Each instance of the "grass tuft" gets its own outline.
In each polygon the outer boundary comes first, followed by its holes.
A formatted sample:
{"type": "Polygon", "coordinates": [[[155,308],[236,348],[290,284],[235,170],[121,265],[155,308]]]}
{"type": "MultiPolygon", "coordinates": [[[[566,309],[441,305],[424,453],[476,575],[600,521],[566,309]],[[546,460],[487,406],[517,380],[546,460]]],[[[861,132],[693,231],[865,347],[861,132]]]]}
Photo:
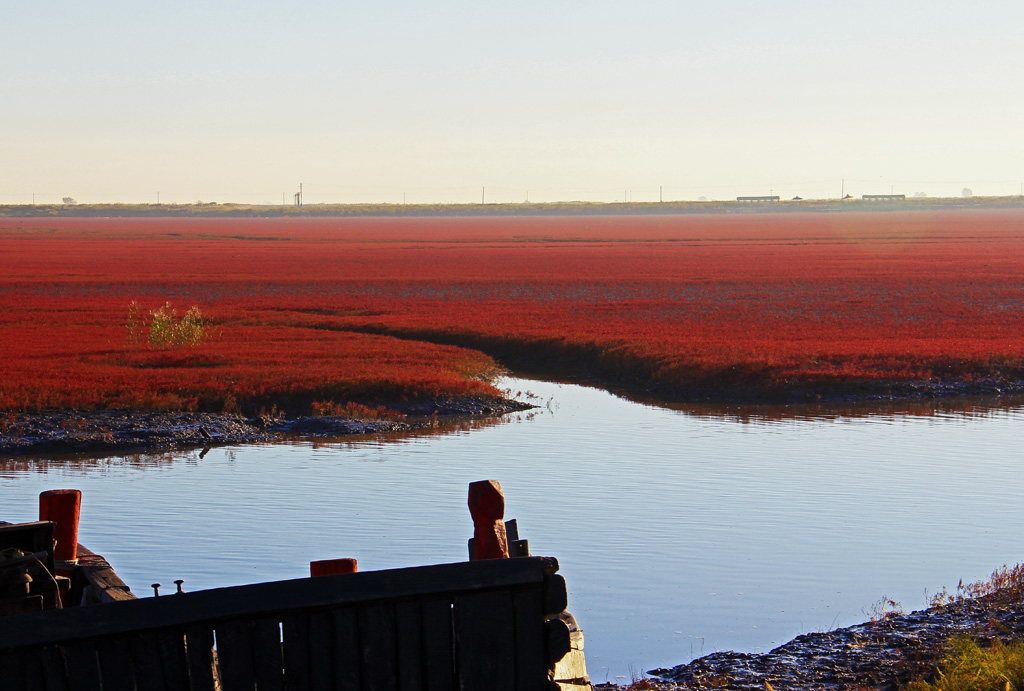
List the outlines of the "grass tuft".
{"type": "Polygon", "coordinates": [[[1005,643],[997,639],[984,648],[975,640],[966,636],[956,636],[946,642],[936,678],[933,682],[918,681],[908,685],[908,691],[1003,691],[1024,690],[1024,641],[1005,643]]]}
{"type": "Polygon", "coordinates": [[[169,301],[157,309],[149,311],[149,323],[147,328],[146,320],[142,313],[142,306],[136,301],[132,301],[129,306],[128,320],[126,324],[128,349],[133,350],[139,346],[145,338],[154,347],[168,347],[197,346],[212,335],[212,328],[198,306],[193,305],[179,318],[176,310],[169,301]]]}
{"type": "Polygon", "coordinates": [[[945,589],[930,598],[928,603],[932,606],[943,606],[974,599],[987,598],[1005,603],[1018,602],[1024,599],[1024,564],[1018,564],[1012,567],[1005,565],[994,571],[988,579],[966,584],[961,581],[954,593],[950,593],[945,589]]]}

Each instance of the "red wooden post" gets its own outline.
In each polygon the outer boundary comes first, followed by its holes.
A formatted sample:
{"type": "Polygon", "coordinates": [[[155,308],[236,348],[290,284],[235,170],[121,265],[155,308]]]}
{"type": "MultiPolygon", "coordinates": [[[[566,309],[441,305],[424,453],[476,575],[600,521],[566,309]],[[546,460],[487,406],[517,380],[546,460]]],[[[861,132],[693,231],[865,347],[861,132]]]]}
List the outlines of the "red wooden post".
{"type": "Polygon", "coordinates": [[[39,496],[39,517],[41,521],[52,521],[56,523],[54,534],[55,543],[54,556],[58,571],[63,570],[60,562],[74,564],[77,557],[78,533],[81,499],[81,491],[73,489],[43,491],[39,496]]]}
{"type": "Polygon", "coordinates": [[[496,481],[478,481],[469,484],[468,504],[474,523],[474,550],[476,560],[509,557],[506,532],[503,520],[504,512],[504,499],[500,484],[496,481]]]}
{"type": "Polygon", "coordinates": [[[346,558],[339,558],[337,559],[310,561],[310,576],[315,577],[342,574],[353,573],[357,572],[358,565],[356,559],[346,558]]]}

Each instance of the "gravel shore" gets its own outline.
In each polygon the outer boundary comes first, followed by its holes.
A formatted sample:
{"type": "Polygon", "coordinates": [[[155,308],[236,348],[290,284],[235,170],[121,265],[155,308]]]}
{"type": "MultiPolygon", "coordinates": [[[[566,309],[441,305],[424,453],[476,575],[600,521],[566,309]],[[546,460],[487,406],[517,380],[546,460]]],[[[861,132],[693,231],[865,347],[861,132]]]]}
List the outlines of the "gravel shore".
{"type": "Polygon", "coordinates": [[[441,422],[494,416],[534,407],[506,399],[481,397],[444,399],[401,404],[402,416],[394,419],[366,420],[335,416],[322,416],[291,418],[249,417],[227,414],[188,412],[90,411],[44,411],[36,413],[7,413],[0,415],[0,459],[18,456],[83,453],[104,454],[201,448],[302,438],[311,439],[405,431],[435,427],[441,422]]]}
{"type": "MultiPolygon", "coordinates": [[[[955,634],[966,634],[981,640],[1001,639],[1005,641],[1024,638],[1024,600],[997,595],[967,599],[906,614],[890,614],[877,620],[831,631],[802,635],[765,654],[718,652],[672,668],[650,670],[648,677],[633,685],[633,689],[654,689],[658,691],[680,691],[684,689],[714,689],[734,691],[764,691],[768,688],[791,691],[868,689],[895,691],[911,681],[934,677],[943,642],[955,634]]],[[[601,689],[613,690],[623,688],[612,685],[599,685],[601,689]]]]}

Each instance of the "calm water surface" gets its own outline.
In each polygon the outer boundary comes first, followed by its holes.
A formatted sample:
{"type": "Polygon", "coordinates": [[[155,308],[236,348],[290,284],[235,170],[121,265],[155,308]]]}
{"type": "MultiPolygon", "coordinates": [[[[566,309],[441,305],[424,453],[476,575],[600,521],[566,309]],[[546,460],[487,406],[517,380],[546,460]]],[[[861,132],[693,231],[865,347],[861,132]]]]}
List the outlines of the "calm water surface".
{"type": "Polygon", "coordinates": [[[1019,446],[1024,408],[846,414],[804,417],[771,409],[673,410],[624,401],[598,389],[523,380],[506,381],[513,391],[531,392],[539,410],[510,416],[503,422],[436,434],[322,444],[267,445],[129,458],[0,461],[3,520],[34,520],[39,490],[74,486],[84,491],[81,542],[106,556],[138,595],[146,595],[150,583],[185,578],[187,590],[306,576],[310,559],[357,557],[363,570],[464,560],[472,527],[465,501],[469,481],[499,479],[506,493],[506,518],[516,518],[534,554],[557,556],[570,587],[570,607],[586,633],[587,668],[596,683],[720,650],[766,651],[798,634],[860,622],[884,595],[918,609],[929,592],[983,577],[1004,563],[1024,561],[1024,493],[1019,446]]]}

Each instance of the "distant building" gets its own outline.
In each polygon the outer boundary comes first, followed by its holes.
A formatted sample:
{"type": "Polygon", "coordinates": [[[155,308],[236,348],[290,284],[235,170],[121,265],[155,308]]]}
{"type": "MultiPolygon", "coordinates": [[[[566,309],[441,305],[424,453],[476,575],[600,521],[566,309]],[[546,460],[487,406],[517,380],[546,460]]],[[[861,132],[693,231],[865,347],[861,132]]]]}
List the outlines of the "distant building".
{"type": "Polygon", "coordinates": [[[883,201],[906,200],[906,194],[873,194],[875,195],[866,194],[861,196],[863,200],[878,201],[883,201]]]}

